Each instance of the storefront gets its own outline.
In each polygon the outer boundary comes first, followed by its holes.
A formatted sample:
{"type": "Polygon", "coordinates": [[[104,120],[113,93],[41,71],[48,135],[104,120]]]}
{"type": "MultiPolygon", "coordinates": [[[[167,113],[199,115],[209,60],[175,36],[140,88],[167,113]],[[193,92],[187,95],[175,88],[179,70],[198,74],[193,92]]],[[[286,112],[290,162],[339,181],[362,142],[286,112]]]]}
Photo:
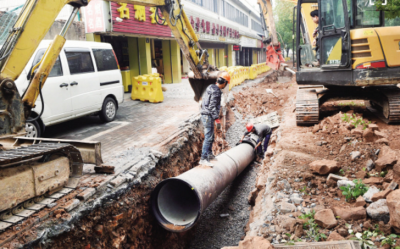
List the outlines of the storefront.
{"type": "MultiPolygon", "coordinates": [[[[124,77],[124,81],[130,81],[132,77],[139,75],[148,74],[157,71],[162,77],[164,83],[177,83],[181,82],[182,76],[186,76],[190,69],[187,60],[183,58],[179,46],[175,40],[168,25],[160,25],[156,23],[155,16],[156,8],[129,4],[121,4],[110,2],[106,2],[99,0],[92,0],[85,10],[87,40],[106,42],[111,43],[118,59],[124,77]]],[[[215,65],[218,67],[235,65],[236,57],[237,54],[233,51],[233,45],[240,44],[239,31],[234,29],[234,26],[221,22],[218,18],[214,18],[205,15],[197,10],[185,8],[186,13],[199,39],[201,47],[208,50],[210,64],[215,65]]]]}

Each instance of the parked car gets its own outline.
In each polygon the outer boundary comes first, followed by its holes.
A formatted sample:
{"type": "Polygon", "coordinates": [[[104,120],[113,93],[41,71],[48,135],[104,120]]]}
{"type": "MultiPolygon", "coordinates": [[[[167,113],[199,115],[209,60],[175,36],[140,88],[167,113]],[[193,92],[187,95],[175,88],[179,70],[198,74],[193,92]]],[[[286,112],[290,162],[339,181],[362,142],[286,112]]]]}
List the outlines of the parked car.
{"type": "MultiPolygon", "coordinates": [[[[123,102],[123,87],[121,73],[119,69],[117,60],[110,44],[106,43],[79,41],[66,41],[66,42],[42,90],[44,105],[44,109],[42,114],[39,118],[35,120],[42,111],[42,104],[39,96],[35,107],[32,111],[31,117],[27,120],[26,129],[28,137],[39,137],[43,134],[45,127],[56,124],[87,115],[99,115],[100,119],[105,122],[109,122],[114,120],[116,116],[119,104],[123,102]]],[[[40,61],[51,41],[44,41],[41,42],[38,48],[17,80],[15,82],[22,97],[28,86],[32,68],[40,61]]]]}

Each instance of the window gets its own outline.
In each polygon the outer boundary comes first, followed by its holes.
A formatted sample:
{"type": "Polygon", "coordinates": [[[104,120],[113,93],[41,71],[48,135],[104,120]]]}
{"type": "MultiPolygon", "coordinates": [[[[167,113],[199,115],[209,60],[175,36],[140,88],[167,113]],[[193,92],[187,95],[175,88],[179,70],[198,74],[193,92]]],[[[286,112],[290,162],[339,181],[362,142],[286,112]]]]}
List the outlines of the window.
{"type": "Polygon", "coordinates": [[[356,27],[369,27],[382,26],[381,21],[381,11],[376,11],[376,6],[372,5],[370,5],[370,1],[368,0],[357,0],[356,7],[356,11],[355,15],[356,19],[356,27]]]}
{"type": "Polygon", "coordinates": [[[224,11],[225,9],[225,13],[224,17],[225,17],[230,20],[240,24],[244,26],[248,27],[248,16],[230,4],[225,2],[225,6],[224,11]]]}
{"type": "Polygon", "coordinates": [[[321,1],[321,17],[322,15],[321,22],[323,31],[331,30],[335,28],[337,28],[336,29],[345,27],[344,9],[342,0],[329,0],[327,1],[321,1]]]}
{"type": "Polygon", "coordinates": [[[118,67],[113,51],[110,49],[93,49],[93,52],[97,67],[98,71],[116,70],[118,67]]]}
{"type": "Polygon", "coordinates": [[[262,34],[263,33],[263,29],[261,24],[252,19],[251,22],[251,26],[252,30],[256,31],[262,34]]]}
{"type": "MultiPolygon", "coordinates": [[[[62,76],[63,74],[60,58],[59,56],[58,56],[56,61],[48,77],[53,77],[62,76]]],[[[40,49],[36,55],[33,61],[33,63],[32,67],[36,65],[40,61],[44,54],[46,50],[47,49],[40,49]]],[[[30,71],[29,73],[31,73],[30,71]]]]}
{"type": "Polygon", "coordinates": [[[67,58],[70,71],[71,74],[78,74],[83,73],[94,72],[94,68],[90,52],[66,52],[66,56],[67,58]]]}

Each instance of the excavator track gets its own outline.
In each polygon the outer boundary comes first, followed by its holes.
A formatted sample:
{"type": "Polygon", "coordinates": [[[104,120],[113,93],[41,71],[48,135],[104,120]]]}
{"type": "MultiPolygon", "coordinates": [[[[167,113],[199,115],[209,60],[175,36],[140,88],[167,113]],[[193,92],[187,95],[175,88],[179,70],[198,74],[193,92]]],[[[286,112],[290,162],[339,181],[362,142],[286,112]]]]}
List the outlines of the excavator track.
{"type": "Polygon", "coordinates": [[[0,151],[0,181],[6,189],[0,190],[0,194],[5,201],[2,204],[12,199],[15,204],[9,205],[2,205],[3,209],[0,213],[0,231],[5,229],[17,223],[26,218],[60,198],[74,189],[78,183],[83,170],[83,160],[81,154],[77,148],[70,144],[66,143],[39,143],[8,150],[0,151]],[[32,193],[32,188],[28,188],[26,182],[34,182],[34,191],[36,194],[27,199],[17,200],[25,193],[32,193]],[[15,186],[17,183],[22,192],[15,193],[13,189],[7,190],[11,186],[15,186]],[[50,185],[42,186],[47,181],[51,182],[50,185]],[[33,173],[33,179],[29,175],[33,173]],[[24,176],[29,176],[26,180],[24,176]],[[17,174],[21,174],[20,178],[17,174]],[[14,182],[14,179],[19,180],[14,182]],[[56,178],[63,176],[63,178],[56,178]]]}
{"type": "Polygon", "coordinates": [[[373,113],[386,123],[389,124],[400,123],[400,89],[396,88],[388,88],[390,89],[386,89],[378,90],[384,95],[385,99],[381,105],[375,105],[373,104],[367,105],[367,109],[373,113]]]}
{"type": "Polygon", "coordinates": [[[296,101],[296,121],[297,125],[310,125],[317,124],[319,120],[319,102],[316,90],[315,88],[307,88],[303,89],[299,88],[297,92],[296,101]]]}
{"type": "Polygon", "coordinates": [[[0,151],[0,168],[9,167],[7,166],[17,165],[31,159],[46,155],[47,154],[51,154],[59,152],[64,154],[69,157],[73,157],[73,161],[82,161],[79,151],[69,144],[65,143],[43,143],[39,144],[35,144],[25,147],[21,147],[14,149],[4,151],[0,151]]]}

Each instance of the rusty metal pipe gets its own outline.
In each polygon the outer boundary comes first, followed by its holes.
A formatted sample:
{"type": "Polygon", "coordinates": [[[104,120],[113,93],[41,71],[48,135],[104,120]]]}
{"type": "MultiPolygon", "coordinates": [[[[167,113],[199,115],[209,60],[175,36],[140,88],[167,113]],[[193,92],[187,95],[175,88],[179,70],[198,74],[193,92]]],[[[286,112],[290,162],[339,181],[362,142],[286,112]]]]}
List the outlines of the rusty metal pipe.
{"type": "Polygon", "coordinates": [[[203,212],[232,181],[254,160],[255,156],[254,148],[258,137],[252,140],[247,140],[235,147],[218,156],[212,162],[215,167],[202,166],[198,166],[176,177],[167,179],[158,184],[152,193],[151,198],[151,208],[154,215],[159,224],[165,229],[172,232],[181,232],[186,231],[193,227],[203,212]]]}

